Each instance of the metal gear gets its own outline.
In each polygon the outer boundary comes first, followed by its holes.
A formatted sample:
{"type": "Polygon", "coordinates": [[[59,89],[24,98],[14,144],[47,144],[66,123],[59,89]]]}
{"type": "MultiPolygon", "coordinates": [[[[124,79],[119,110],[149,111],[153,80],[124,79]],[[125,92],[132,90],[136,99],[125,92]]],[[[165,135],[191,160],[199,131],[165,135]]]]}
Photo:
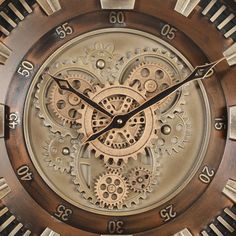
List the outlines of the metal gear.
{"type": "MultiPolygon", "coordinates": [[[[55,84],[52,89],[50,96],[50,102],[52,106],[52,108],[56,116],[64,122],[67,123],[74,124],[80,116],[79,112],[78,111],[82,108],[83,104],[83,103],[80,98],[72,93],[67,91],[63,91],[55,84]]],[[[73,87],[85,95],[89,91],[95,92],[92,82],[85,78],[84,76],[76,74],[70,74],[72,75],[67,75],[62,78],[66,80],[73,85],[73,87]]]]}
{"type": "MultiPolygon", "coordinates": [[[[175,84],[179,82],[186,77],[190,72],[176,56],[176,55],[166,48],[146,48],[142,49],[138,48],[132,52],[128,52],[118,63],[117,61],[117,66],[121,72],[120,79],[120,83],[125,85],[130,84],[138,83],[139,89],[143,90],[144,88],[147,92],[147,96],[150,97],[161,91],[171,85],[175,84]],[[156,79],[158,83],[154,82],[156,79]]],[[[163,114],[177,111],[179,112],[183,111],[182,107],[185,103],[185,98],[188,94],[187,87],[189,86],[187,85],[168,98],[163,100],[163,102],[159,103],[156,107],[160,114],[159,115],[163,114]]]]}
{"type": "Polygon", "coordinates": [[[126,179],[120,174],[116,172],[109,172],[100,176],[96,179],[94,191],[97,198],[100,204],[100,207],[104,207],[109,209],[113,209],[116,207],[120,208],[118,207],[124,202],[127,197],[128,193],[128,184],[126,179]]]}
{"type": "MultiPolygon", "coordinates": [[[[145,153],[145,148],[150,145],[152,140],[156,139],[157,119],[152,108],[149,108],[129,120],[125,126],[122,129],[112,130],[89,144],[90,149],[96,152],[95,153],[96,157],[103,157],[104,161],[107,162],[111,159],[116,163],[121,159],[127,164],[129,158],[137,159],[139,153],[145,153]]],[[[89,93],[90,98],[101,105],[111,113],[116,114],[123,114],[131,110],[135,107],[147,100],[145,93],[137,90],[137,87],[133,86],[133,87],[117,84],[118,85],[107,85],[103,88],[98,87],[95,93],[89,93]]],[[[84,106],[86,107],[81,111],[82,117],[79,122],[81,125],[79,132],[83,134],[85,138],[105,127],[111,120],[88,106],[84,106]]]]}
{"type": "Polygon", "coordinates": [[[72,125],[67,123],[65,124],[61,119],[56,116],[52,106],[52,104],[50,100],[50,96],[52,89],[53,87],[54,89],[55,84],[51,78],[46,74],[45,73],[42,77],[41,81],[37,84],[37,89],[35,95],[35,106],[38,111],[38,115],[40,119],[42,119],[45,126],[49,128],[52,133],[59,133],[63,136],[69,135],[74,138],[75,138],[79,135],[78,134],[76,130],[78,127],[72,125]]]}
{"type": "Polygon", "coordinates": [[[52,135],[50,139],[46,141],[46,145],[44,147],[44,154],[43,152],[44,160],[49,163],[48,164],[49,166],[54,168],[55,171],[60,171],[61,173],[68,172],[66,173],[70,173],[71,168],[70,165],[72,159],[73,147],[72,149],[73,143],[70,136],[63,137],[57,134],[56,135],[52,135]]]}
{"type": "Polygon", "coordinates": [[[159,121],[160,125],[160,131],[158,135],[157,146],[160,152],[163,154],[167,153],[168,155],[172,155],[173,153],[177,153],[184,149],[186,144],[189,140],[191,136],[191,123],[190,123],[188,118],[186,117],[184,113],[176,113],[178,112],[174,113],[174,117],[170,116],[168,116],[159,121]]]}
{"type": "MultiPolygon", "coordinates": [[[[143,63],[134,68],[129,77],[125,83],[125,84],[134,85],[136,82],[140,91],[146,91],[146,95],[148,99],[156,95],[174,84],[175,79],[172,72],[165,66],[160,62],[158,63],[150,63],[152,62],[143,63]]],[[[159,103],[156,105],[154,105],[155,109],[161,109],[162,111],[166,111],[170,108],[177,98],[180,92],[179,92],[175,94],[174,94],[163,100],[159,103]]]]}
{"type": "Polygon", "coordinates": [[[145,193],[153,191],[151,186],[154,184],[153,179],[153,173],[149,170],[143,167],[137,167],[131,171],[128,180],[130,189],[137,193],[145,193]]]}

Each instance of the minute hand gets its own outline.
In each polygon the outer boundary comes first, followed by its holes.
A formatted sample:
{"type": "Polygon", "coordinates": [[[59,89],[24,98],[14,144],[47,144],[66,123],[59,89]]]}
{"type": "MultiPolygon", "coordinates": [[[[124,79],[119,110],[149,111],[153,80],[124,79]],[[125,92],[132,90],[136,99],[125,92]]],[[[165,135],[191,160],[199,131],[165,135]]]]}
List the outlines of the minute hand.
{"type": "Polygon", "coordinates": [[[129,120],[130,118],[144,110],[159,102],[177,90],[185,84],[191,81],[196,80],[202,79],[206,78],[210,76],[213,68],[219,63],[225,59],[223,58],[213,63],[212,63],[200,66],[197,66],[191,74],[184,80],[179,83],[168,88],[167,89],[148,100],[141,105],[135,109],[131,111],[125,115],[124,116],[125,121],[129,120]]]}

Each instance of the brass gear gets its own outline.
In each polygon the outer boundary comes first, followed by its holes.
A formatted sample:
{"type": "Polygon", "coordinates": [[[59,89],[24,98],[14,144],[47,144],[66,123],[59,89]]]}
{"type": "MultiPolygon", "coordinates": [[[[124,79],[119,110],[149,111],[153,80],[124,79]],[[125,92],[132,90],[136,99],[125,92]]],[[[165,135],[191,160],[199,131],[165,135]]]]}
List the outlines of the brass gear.
{"type": "MultiPolygon", "coordinates": [[[[102,157],[106,163],[111,159],[116,163],[121,159],[127,164],[129,158],[137,159],[138,154],[145,153],[145,148],[150,145],[152,140],[156,138],[157,119],[152,108],[149,108],[129,120],[125,126],[121,130],[115,129],[110,131],[106,134],[95,140],[89,144],[90,149],[94,151],[97,158],[102,157]]],[[[97,87],[96,92],[94,93],[89,93],[90,98],[101,105],[111,113],[116,114],[124,114],[141,104],[147,100],[145,93],[138,91],[137,87],[126,86],[124,85],[117,84],[115,85],[107,85],[103,88],[97,87]]],[[[89,106],[85,106],[85,108],[81,111],[82,117],[79,122],[81,125],[79,132],[83,134],[85,138],[105,127],[111,120],[89,106]]]]}
{"type": "Polygon", "coordinates": [[[78,133],[76,130],[78,127],[72,125],[67,123],[65,124],[61,119],[56,116],[51,103],[50,98],[51,93],[52,89],[55,85],[55,83],[48,74],[43,74],[42,77],[41,81],[37,84],[37,89],[35,95],[35,106],[38,111],[38,115],[40,119],[42,119],[45,126],[49,128],[52,133],[59,133],[64,137],[68,135],[69,135],[74,138],[78,137],[78,133]]]}
{"type": "Polygon", "coordinates": [[[122,175],[117,172],[108,172],[98,177],[95,183],[95,189],[94,187],[95,194],[99,203],[100,203],[100,207],[102,207],[110,209],[114,209],[115,207],[119,208],[124,202],[127,197],[128,193],[128,184],[126,179],[122,175]]]}
{"type": "MultiPolygon", "coordinates": [[[[142,63],[135,68],[133,70],[129,76],[129,77],[125,82],[125,84],[133,85],[137,83],[138,87],[140,91],[146,91],[146,95],[148,99],[156,95],[174,84],[175,79],[172,72],[163,64],[162,65],[161,61],[158,63],[152,63],[150,62],[142,63]]],[[[171,106],[177,98],[180,93],[180,91],[174,94],[173,94],[156,105],[154,105],[155,109],[159,109],[163,111],[167,111],[171,106]]]]}
{"type": "MultiPolygon", "coordinates": [[[[78,111],[82,108],[83,104],[83,103],[80,98],[72,93],[67,91],[63,91],[59,88],[57,84],[55,84],[52,89],[50,96],[50,103],[52,104],[52,108],[56,116],[63,121],[63,122],[72,124],[76,123],[80,115],[78,111]]],[[[63,79],[68,81],[69,83],[73,85],[74,88],[84,94],[87,94],[88,91],[93,92],[95,91],[92,82],[85,78],[84,76],[76,74],[71,74],[63,77],[63,79]]]]}
{"type": "MultiPolygon", "coordinates": [[[[176,55],[166,48],[138,48],[134,51],[129,51],[118,63],[117,61],[117,66],[121,72],[119,81],[122,84],[128,85],[134,83],[138,83],[139,89],[143,90],[145,86],[144,86],[147,81],[146,88],[151,92],[147,92],[147,97],[150,97],[161,91],[169,86],[173,85],[183,80],[191,71],[184,67],[184,65],[176,55]],[[162,76],[166,82],[153,83],[154,80],[150,76],[155,74],[156,78],[160,78],[156,80],[161,81],[162,76]],[[156,83],[159,86],[155,92],[156,83]],[[153,73],[157,70],[157,74],[153,73]]],[[[184,86],[184,87],[168,98],[164,100],[156,106],[159,115],[177,111],[182,113],[183,109],[183,105],[185,105],[185,98],[188,94],[188,85],[184,86]]]]}
{"type": "Polygon", "coordinates": [[[137,167],[131,171],[128,180],[130,189],[137,193],[144,193],[151,192],[152,190],[152,185],[154,184],[153,179],[153,173],[149,170],[143,167],[137,167]]]}
{"type": "Polygon", "coordinates": [[[58,134],[56,134],[51,136],[49,140],[45,142],[44,151],[43,155],[46,162],[48,162],[48,164],[51,168],[52,166],[55,171],[59,171],[62,173],[66,172],[69,173],[71,169],[70,164],[72,160],[73,148],[72,149],[73,143],[73,142],[70,136],[63,137],[58,134]]]}

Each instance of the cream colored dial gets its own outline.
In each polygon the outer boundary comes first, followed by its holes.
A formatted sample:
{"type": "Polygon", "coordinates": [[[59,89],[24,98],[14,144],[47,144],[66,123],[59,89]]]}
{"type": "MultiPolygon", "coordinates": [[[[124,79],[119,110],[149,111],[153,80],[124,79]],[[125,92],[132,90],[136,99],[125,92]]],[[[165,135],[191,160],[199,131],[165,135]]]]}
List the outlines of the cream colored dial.
{"type": "Polygon", "coordinates": [[[25,105],[24,128],[25,138],[31,159],[40,175],[52,190],[69,203],[91,212],[109,215],[132,215],[152,209],[168,201],[178,194],[189,182],[201,164],[208,141],[210,122],[207,96],[201,82],[192,83],[185,86],[158,104],[149,108],[130,119],[122,129],[113,129],[97,139],[89,143],[83,143],[86,138],[105,127],[112,120],[82,101],[80,98],[69,92],[61,90],[48,74],[42,74],[46,69],[53,75],[70,82],[74,88],[90,98],[111,113],[117,115],[126,113],[145,102],[149,98],[184,79],[190,72],[192,67],[185,57],[170,45],[158,38],[143,32],[129,29],[111,29],[91,32],[78,37],[70,41],[58,50],[44,63],[32,82],[25,105]]]}

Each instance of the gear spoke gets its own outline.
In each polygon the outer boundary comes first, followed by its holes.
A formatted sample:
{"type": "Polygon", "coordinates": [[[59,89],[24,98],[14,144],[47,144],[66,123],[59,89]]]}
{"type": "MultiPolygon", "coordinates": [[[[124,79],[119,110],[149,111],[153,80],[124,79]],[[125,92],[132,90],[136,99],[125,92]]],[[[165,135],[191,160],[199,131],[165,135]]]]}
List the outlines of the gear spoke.
{"type": "Polygon", "coordinates": [[[132,107],[133,103],[134,100],[132,98],[128,97],[126,97],[124,101],[120,110],[121,112],[121,114],[128,113],[126,112],[130,111],[131,107],[132,107]]]}
{"type": "Polygon", "coordinates": [[[133,136],[131,132],[127,129],[123,130],[125,131],[122,131],[123,136],[130,147],[131,146],[136,142],[136,140],[134,136],[133,136]]]}
{"type": "Polygon", "coordinates": [[[117,115],[117,112],[115,108],[111,103],[108,98],[106,98],[102,101],[102,106],[103,104],[104,108],[108,110],[109,113],[110,111],[110,113],[115,115],[116,113],[117,115]]]}

